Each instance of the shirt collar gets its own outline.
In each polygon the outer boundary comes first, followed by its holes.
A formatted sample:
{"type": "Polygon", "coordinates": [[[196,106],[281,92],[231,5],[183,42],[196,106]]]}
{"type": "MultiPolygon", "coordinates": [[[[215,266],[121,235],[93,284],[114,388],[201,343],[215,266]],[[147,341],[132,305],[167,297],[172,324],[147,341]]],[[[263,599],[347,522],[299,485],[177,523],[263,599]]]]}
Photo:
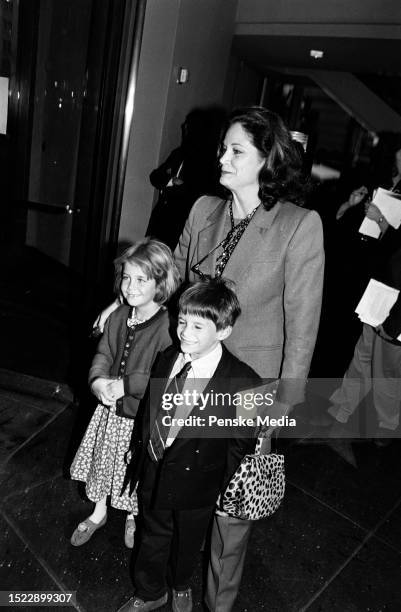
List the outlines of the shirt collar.
{"type": "MultiPolygon", "coordinates": [[[[217,367],[222,355],[222,347],[220,341],[215,348],[211,351],[205,355],[197,359],[193,359],[191,364],[193,372],[195,377],[200,378],[207,378],[211,377],[217,367]]],[[[182,362],[183,366],[187,361],[191,361],[191,358],[189,354],[181,354],[182,362]]]]}

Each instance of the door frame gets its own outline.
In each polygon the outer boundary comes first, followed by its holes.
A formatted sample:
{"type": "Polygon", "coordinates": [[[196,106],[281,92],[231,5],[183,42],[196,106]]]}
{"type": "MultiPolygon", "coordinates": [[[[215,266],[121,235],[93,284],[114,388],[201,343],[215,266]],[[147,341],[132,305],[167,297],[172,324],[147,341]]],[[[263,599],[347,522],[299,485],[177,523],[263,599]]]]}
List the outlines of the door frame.
{"type": "MultiPolygon", "coordinates": [[[[97,60],[96,51],[98,43],[96,31],[96,20],[101,19],[107,24],[107,46],[101,74],[93,73],[93,77],[99,79],[99,86],[98,117],[83,116],[78,162],[77,180],[74,207],[79,210],[81,198],[90,198],[87,208],[87,219],[81,219],[79,211],[74,216],[71,248],[70,265],[84,260],[83,271],[82,304],[87,312],[97,311],[104,300],[109,299],[113,284],[111,280],[112,272],[111,264],[116,251],[128,152],[128,143],[132,120],[132,115],[146,6],[146,0],[108,0],[108,16],[98,14],[93,20],[93,39],[89,42],[88,67],[97,60]],[[81,175],[88,170],[85,163],[80,163],[85,157],[85,134],[88,129],[96,129],[96,140],[91,171],[92,175],[90,194],[80,187],[81,175]],[[82,231],[86,234],[83,240],[82,231]]],[[[94,10],[99,3],[104,5],[104,0],[94,0],[94,10]]],[[[92,112],[88,106],[88,116],[92,112]]]]}

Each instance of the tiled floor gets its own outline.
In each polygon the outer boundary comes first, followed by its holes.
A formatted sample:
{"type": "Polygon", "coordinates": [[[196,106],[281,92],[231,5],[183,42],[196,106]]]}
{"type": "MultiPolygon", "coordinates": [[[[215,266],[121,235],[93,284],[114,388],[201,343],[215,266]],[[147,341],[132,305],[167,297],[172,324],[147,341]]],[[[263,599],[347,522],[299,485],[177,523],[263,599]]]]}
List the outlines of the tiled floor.
{"type": "MultiPolygon", "coordinates": [[[[292,440],[286,442],[287,492],[282,506],[272,518],[254,523],[241,592],[234,612],[284,612],[309,610],[313,612],[401,611],[401,440],[379,449],[370,441],[343,441],[342,447],[316,440],[292,440]],[[354,457],[351,463],[343,459],[350,454],[354,457]]],[[[123,514],[117,511],[110,512],[107,525],[84,547],[75,549],[69,544],[69,537],[78,520],[87,515],[89,507],[82,496],[79,486],[68,478],[68,466],[89,412],[85,407],[72,405],[56,385],[44,393],[43,382],[23,376],[23,389],[15,392],[7,382],[0,391],[1,450],[0,455],[0,590],[72,590],[77,592],[76,609],[85,612],[112,612],[132,594],[128,571],[130,554],[123,544],[123,514]]],[[[201,611],[202,557],[200,552],[194,581],[195,611],[201,611]]]]}

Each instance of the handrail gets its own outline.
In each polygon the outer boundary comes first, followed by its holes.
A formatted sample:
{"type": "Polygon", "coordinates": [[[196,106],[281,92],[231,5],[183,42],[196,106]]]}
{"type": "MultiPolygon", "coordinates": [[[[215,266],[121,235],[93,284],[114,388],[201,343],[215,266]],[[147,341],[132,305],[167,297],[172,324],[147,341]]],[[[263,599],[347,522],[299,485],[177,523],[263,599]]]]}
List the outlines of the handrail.
{"type": "Polygon", "coordinates": [[[25,201],[21,201],[20,204],[23,208],[27,208],[29,210],[35,210],[41,212],[47,212],[53,214],[68,214],[70,215],[81,212],[79,208],[75,208],[69,204],[49,204],[41,202],[36,202],[27,200],[25,201]]]}

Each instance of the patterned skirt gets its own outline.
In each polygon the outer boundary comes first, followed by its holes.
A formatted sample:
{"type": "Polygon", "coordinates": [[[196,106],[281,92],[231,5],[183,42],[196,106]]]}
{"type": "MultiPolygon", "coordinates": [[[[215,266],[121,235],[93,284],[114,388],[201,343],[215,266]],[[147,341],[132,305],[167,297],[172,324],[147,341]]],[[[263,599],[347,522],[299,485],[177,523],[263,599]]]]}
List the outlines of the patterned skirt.
{"type": "Polygon", "coordinates": [[[76,454],[70,469],[71,477],[76,480],[86,482],[86,493],[88,498],[95,503],[106,496],[110,496],[110,506],[138,515],[138,510],[137,496],[135,492],[129,495],[129,487],[121,494],[127,467],[125,460],[125,454],[129,449],[134,423],[133,419],[117,416],[115,405],[108,407],[99,404],[95,411],[76,454]]]}

